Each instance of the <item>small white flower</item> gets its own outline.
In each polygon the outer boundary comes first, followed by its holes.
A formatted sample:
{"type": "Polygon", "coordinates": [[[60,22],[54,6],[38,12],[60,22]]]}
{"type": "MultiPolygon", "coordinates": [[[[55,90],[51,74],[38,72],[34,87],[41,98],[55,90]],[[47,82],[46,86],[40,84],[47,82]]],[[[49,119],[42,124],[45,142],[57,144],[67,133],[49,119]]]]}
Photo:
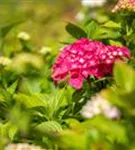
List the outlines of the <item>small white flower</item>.
{"type": "Polygon", "coordinates": [[[52,50],[50,47],[44,46],[40,49],[39,53],[41,54],[45,54],[44,55],[51,52],[52,50]]]}
{"type": "Polygon", "coordinates": [[[82,0],[81,2],[83,6],[95,7],[99,6],[98,7],[104,6],[102,5],[107,1],[105,0],[82,0]]]}
{"type": "Polygon", "coordinates": [[[44,150],[42,148],[38,146],[32,145],[25,143],[19,143],[17,144],[9,144],[6,148],[5,150],[44,150]]]}
{"type": "Polygon", "coordinates": [[[77,21],[81,21],[84,20],[85,16],[86,15],[82,12],[81,12],[77,13],[77,15],[75,17],[75,18],[77,21]]]}
{"type": "Polygon", "coordinates": [[[19,39],[27,41],[30,39],[30,35],[26,32],[20,32],[17,36],[19,39]]]}
{"type": "Polygon", "coordinates": [[[95,116],[95,115],[102,114],[106,116],[108,118],[112,119],[116,118],[120,118],[120,111],[115,106],[111,105],[108,101],[103,98],[101,94],[98,94],[94,96],[86,103],[82,109],[81,114],[84,118],[91,118],[95,116]]]}

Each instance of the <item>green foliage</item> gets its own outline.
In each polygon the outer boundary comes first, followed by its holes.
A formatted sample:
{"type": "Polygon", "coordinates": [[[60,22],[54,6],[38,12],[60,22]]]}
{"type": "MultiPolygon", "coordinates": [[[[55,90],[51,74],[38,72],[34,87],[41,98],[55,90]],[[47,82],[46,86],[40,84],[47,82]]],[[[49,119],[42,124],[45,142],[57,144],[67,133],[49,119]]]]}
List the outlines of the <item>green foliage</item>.
{"type": "Polygon", "coordinates": [[[94,21],[90,21],[90,22],[86,24],[83,28],[84,28],[84,30],[79,27],[75,25],[70,23],[66,26],[66,30],[74,37],[78,39],[79,38],[83,37],[87,37],[91,39],[97,40],[110,39],[117,39],[121,36],[120,32],[120,28],[121,28],[120,24],[116,23],[112,21],[104,22],[106,23],[99,25],[101,24],[99,24],[94,21]]]}
{"type": "Polygon", "coordinates": [[[37,126],[36,127],[36,128],[39,132],[47,134],[45,133],[48,133],[49,134],[57,132],[61,132],[62,131],[62,127],[61,126],[58,122],[54,121],[46,121],[48,122],[43,122],[37,126]]]}
{"type": "Polygon", "coordinates": [[[14,94],[17,88],[18,82],[18,80],[17,80],[7,88],[7,90],[11,95],[14,94]]]}
{"type": "Polygon", "coordinates": [[[78,39],[82,37],[87,37],[87,35],[84,30],[77,26],[71,23],[68,23],[66,27],[67,32],[69,33],[74,37],[78,39]]]}
{"type": "Polygon", "coordinates": [[[104,27],[111,28],[117,28],[115,29],[121,28],[121,27],[120,23],[117,23],[113,21],[107,21],[109,22],[105,22],[103,25],[104,27]]]}
{"type": "Polygon", "coordinates": [[[6,35],[16,26],[22,23],[24,21],[19,21],[21,20],[8,24],[4,25],[3,24],[0,28],[0,36],[2,39],[5,38],[6,35]]]}
{"type": "Polygon", "coordinates": [[[42,95],[38,94],[40,95],[34,94],[36,95],[33,94],[32,96],[28,96],[24,94],[18,94],[13,97],[17,100],[16,101],[20,103],[20,102],[24,104],[27,108],[38,107],[38,106],[42,106],[46,107],[47,105],[46,101],[44,99],[43,101],[42,95]]]}
{"type": "Polygon", "coordinates": [[[134,70],[131,68],[127,66],[125,65],[127,64],[118,63],[114,68],[114,78],[118,86],[128,93],[133,92],[134,90],[135,74],[134,70]],[[129,73],[128,74],[128,80],[127,78],[127,74],[125,72],[129,73]]]}
{"type": "Polygon", "coordinates": [[[116,82],[116,86],[112,87],[107,90],[106,90],[103,92],[107,98],[108,99],[112,101],[112,102],[125,109],[132,114],[132,113],[134,114],[135,99],[134,98],[135,86],[134,88],[135,76],[135,72],[132,68],[125,64],[119,62],[119,63],[116,64],[114,68],[114,78],[116,82]],[[127,72],[128,74],[128,79],[127,76],[127,72]]]}

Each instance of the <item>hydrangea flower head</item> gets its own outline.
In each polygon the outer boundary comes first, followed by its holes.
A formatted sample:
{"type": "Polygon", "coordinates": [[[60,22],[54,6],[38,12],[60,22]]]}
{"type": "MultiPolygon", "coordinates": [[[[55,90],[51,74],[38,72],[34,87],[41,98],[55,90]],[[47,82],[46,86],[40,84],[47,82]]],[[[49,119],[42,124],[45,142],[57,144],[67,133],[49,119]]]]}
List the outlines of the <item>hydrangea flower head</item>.
{"type": "Polygon", "coordinates": [[[97,78],[101,78],[105,76],[106,75],[111,75],[114,62],[117,59],[129,58],[130,56],[129,50],[125,47],[111,46],[104,45],[103,43],[97,41],[93,41],[89,39],[85,38],[81,38],[74,43],[68,45],[63,48],[52,68],[52,77],[55,82],[57,82],[61,80],[68,80],[68,83],[74,87],[78,89],[80,89],[81,88],[83,84],[83,80],[86,79],[91,75],[96,77],[97,78]]]}
{"type": "Polygon", "coordinates": [[[81,0],[81,2],[83,6],[96,7],[100,7],[107,1],[105,0],[81,0]]]}
{"type": "Polygon", "coordinates": [[[107,117],[108,118],[112,119],[116,119],[120,118],[121,114],[121,113],[118,108],[112,105],[111,104],[110,102],[105,99],[104,98],[99,92],[98,94],[97,94],[94,96],[88,101],[87,102],[83,107],[81,111],[81,115],[85,118],[92,118],[97,115],[101,114],[107,117]]]}
{"type": "Polygon", "coordinates": [[[135,12],[135,0],[119,0],[115,7],[113,8],[112,12],[116,12],[120,10],[126,10],[135,12]]]}

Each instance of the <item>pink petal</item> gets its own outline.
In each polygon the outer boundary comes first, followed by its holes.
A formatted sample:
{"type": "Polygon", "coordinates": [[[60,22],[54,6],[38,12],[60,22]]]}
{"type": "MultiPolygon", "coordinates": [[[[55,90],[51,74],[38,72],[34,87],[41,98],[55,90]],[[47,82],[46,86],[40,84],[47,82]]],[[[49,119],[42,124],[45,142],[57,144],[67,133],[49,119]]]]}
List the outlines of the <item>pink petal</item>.
{"type": "Polygon", "coordinates": [[[83,77],[78,75],[77,77],[71,77],[69,81],[68,81],[70,85],[71,85],[75,88],[78,89],[82,88],[83,82],[83,77]]]}

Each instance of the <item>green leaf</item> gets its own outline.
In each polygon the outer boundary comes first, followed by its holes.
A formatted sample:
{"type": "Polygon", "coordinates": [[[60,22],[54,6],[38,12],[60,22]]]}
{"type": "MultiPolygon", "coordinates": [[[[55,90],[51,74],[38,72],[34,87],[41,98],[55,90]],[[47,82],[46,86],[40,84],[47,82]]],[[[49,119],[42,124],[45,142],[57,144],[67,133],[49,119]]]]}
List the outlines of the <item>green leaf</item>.
{"type": "Polygon", "coordinates": [[[11,102],[11,96],[8,91],[7,93],[7,90],[5,90],[1,88],[0,89],[0,102],[7,102],[5,103],[11,102]]]}
{"type": "Polygon", "coordinates": [[[90,38],[94,39],[97,38],[98,34],[99,36],[98,29],[99,31],[99,26],[95,21],[91,21],[85,28],[86,34],[87,32],[87,37],[90,38]]]}
{"type": "Polygon", "coordinates": [[[66,31],[71,35],[77,39],[84,37],[87,37],[87,35],[84,30],[77,26],[71,23],[68,23],[66,26],[66,31]]]}
{"type": "Polygon", "coordinates": [[[24,78],[21,83],[19,89],[20,91],[27,94],[40,93],[41,91],[41,83],[40,79],[35,78],[37,79],[33,78],[35,79],[30,78],[32,79],[24,78]]]}
{"type": "Polygon", "coordinates": [[[55,94],[50,103],[52,106],[54,110],[58,110],[61,106],[63,106],[67,104],[65,98],[64,94],[65,96],[65,89],[61,89],[63,90],[60,90],[55,94]]]}
{"type": "Polygon", "coordinates": [[[103,23],[103,27],[112,28],[121,28],[121,27],[120,23],[116,23],[116,22],[109,20],[111,21],[109,21],[104,24],[103,23]]]}
{"type": "Polygon", "coordinates": [[[43,133],[57,132],[61,132],[62,131],[62,127],[61,126],[58,122],[54,121],[46,121],[48,122],[44,122],[40,124],[37,126],[36,127],[37,130],[43,133]]]}
{"type": "Polygon", "coordinates": [[[47,102],[45,101],[45,97],[41,94],[42,95],[38,94],[33,94],[32,96],[28,96],[24,94],[23,94],[19,93],[21,94],[17,94],[13,97],[15,98],[17,102],[21,102],[23,104],[28,108],[36,107],[41,106],[47,107],[45,106],[47,106],[47,102]]]}
{"type": "Polygon", "coordinates": [[[18,129],[16,125],[11,125],[13,124],[9,121],[4,124],[0,124],[0,137],[4,138],[5,137],[10,138],[12,141],[14,137],[17,132],[18,129]]]}
{"type": "Polygon", "coordinates": [[[17,80],[11,85],[9,85],[11,86],[7,88],[7,90],[10,94],[14,94],[14,93],[16,89],[18,84],[18,80],[17,80]]]}
{"type": "Polygon", "coordinates": [[[82,90],[76,90],[72,95],[72,100],[76,102],[77,102],[82,99],[82,97],[85,91],[81,89],[82,90]]]}
{"type": "Polygon", "coordinates": [[[87,32],[87,37],[93,39],[97,39],[95,40],[99,39],[97,40],[102,39],[106,39],[110,38],[115,39],[119,37],[120,37],[120,33],[118,31],[114,31],[110,29],[100,26],[98,25],[100,24],[98,24],[94,21],[90,22],[85,28],[86,34],[87,32]]]}
{"type": "Polygon", "coordinates": [[[114,31],[106,28],[100,28],[98,32],[98,37],[97,35],[98,39],[107,39],[111,38],[112,39],[116,39],[120,37],[121,35],[119,31],[115,31],[114,29],[114,31]]]}
{"type": "Polygon", "coordinates": [[[16,135],[18,128],[16,127],[18,126],[12,125],[9,130],[9,131],[8,135],[9,133],[9,137],[12,141],[14,139],[15,133],[16,135]]]}
{"type": "Polygon", "coordinates": [[[0,36],[3,38],[8,34],[11,29],[20,24],[25,21],[20,20],[18,21],[4,25],[0,26],[0,36]]]}
{"type": "Polygon", "coordinates": [[[10,127],[11,127],[11,122],[9,121],[4,124],[0,124],[0,136],[4,137],[8,136],[8,132],[10,127]]]}
{"type": "Polygon", "coordinates": [[[127,103],[125,101],[121,100],[120,99],[119,95],[118,94],[119,91],[118,90],[115,86],[115,89],[114,87],[110,87],[110,88],[103,90],[102,93],[103,97],[107,100],[113,104],[117,106],[126,108],[127,107],[127,103]]]}
{"type": "Polygon", "coordinates": [[[79,128],[80,126],[80,122],[78,120],[70,118],[69,118],[65,120],[66,123],[69,127],[74,129],[75,128],[79,128]]]}
{"type": "Polygon", "coordinates": [[[122,43],[119,41],[109,40],[109,44],[111,45],[122,46],[122,43]]]}
{"type": "Polygon", "coordinates": [[[67,101],[65,97],[65,91],[67,90],[63,89],[61,90],[59,90],[55,93],[53,93],[55,94],[51,96],[48,102],[49,107],[48,108],[48,113],[50,117],[51,118],[52,118],[56,115],[58,110],[62,107],[66,105],[67,105],[67,101]]]}
{"type": "Polygon", "coordinates": [[[127,65],[123,63],[119,63],[121,62],[117,63],[116,64],[114,68],[114,78],[119,87],[123,89],[126,93],[131,93],[129,92],[135,91],[135,71],[127,65]]]}
{"type": "Polygon", "coordinates": [[[77,132],[74,130],[64,130],[57,139],[56,139],[61,149],[74,150],[86,150],[88,149],[86,145],[86,142],[88,142],[88,139],[86,139],[86,134],[81,132],[77,132]]]}
{"type": "Polygon", "coordinates": [[[83,123],[82,123],[84,128],[88,128],[88,129],[92,127],[92,126],[98,130],[99,131],[105,134],[107,139],[109,139],[111,142],[116,141],[119,143],[127,143],[128,139],[127,138],[126,131],[124,126],[118,122],[115,122],[111,120],[101,116],[98,116],[94,118],[83,123]],[[99,123],[100,121],[100,125],[99,123]]]}

